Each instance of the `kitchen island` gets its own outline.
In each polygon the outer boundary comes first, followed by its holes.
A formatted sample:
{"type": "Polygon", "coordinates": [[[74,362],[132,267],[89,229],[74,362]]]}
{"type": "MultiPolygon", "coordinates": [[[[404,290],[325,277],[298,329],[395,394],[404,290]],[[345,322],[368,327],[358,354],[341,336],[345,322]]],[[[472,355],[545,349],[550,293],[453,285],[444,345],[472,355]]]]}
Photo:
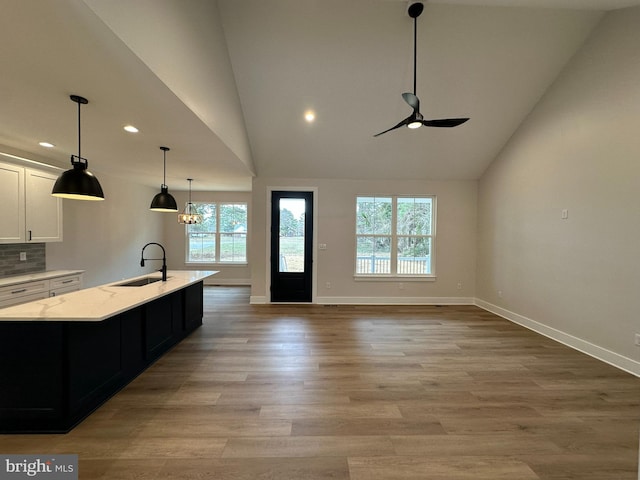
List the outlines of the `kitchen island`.
{"type": "Polygon", "coordinates": [[[169,271],[167,281],[144,284],[147,278],[159,277],[159,274],[148,275],[2,309],[0,315],[0,433],[62,433],[68,431],[148,367],[163,354],[187,336],[202,324],[204,279],[216,273],[212,271],[169,271]],[[142,279],[142,286],[122,286],[142,279]]]}

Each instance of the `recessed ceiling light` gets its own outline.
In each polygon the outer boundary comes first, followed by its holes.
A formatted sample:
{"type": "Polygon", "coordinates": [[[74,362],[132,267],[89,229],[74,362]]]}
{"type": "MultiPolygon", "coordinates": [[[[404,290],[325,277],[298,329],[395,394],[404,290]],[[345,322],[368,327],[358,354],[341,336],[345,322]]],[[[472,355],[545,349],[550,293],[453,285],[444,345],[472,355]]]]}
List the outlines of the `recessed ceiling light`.
{"type": "Polygon", "coordinates": [[[305,113],[304,117],[305,119],[308,123],[312,123],[315,119],[315,112],[311,110],[309,110],[305,113]]]}
{"type": "Polygon", "coordinates": [[[126,125],[125,127],[124,125],[124,130],[131,133],[137,133],[140,131],[135,126],[131,125],[126,125]]]}
{"type": "Polygon", "coordinates": [[[49,142],[46,142],[42,141],[44,142],[39,142],[39,145],[43,147],[50,148],[56,147],[55,146],[55,145],[49,142]]]}

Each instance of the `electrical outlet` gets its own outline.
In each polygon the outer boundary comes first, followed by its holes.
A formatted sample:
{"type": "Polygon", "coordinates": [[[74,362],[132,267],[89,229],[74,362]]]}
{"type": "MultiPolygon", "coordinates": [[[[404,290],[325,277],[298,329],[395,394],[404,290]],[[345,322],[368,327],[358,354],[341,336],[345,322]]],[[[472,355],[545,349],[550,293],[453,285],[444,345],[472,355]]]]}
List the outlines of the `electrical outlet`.
{"type": "Polygon", "coordinates": [[[25,261],[27,260],[27,256],[26,252],[20,252],[19,256],[19,260],[21,261],[25,261]]]}
{"type": "Polygon", "coordinates": [[[460,290],[463,288],[463,284],[462,282],[458,282],[457,285],[457,289],[460,290]]]}
{"type": "Polygon", "coordinates": [[[640,346],[640,333],[636,333],[635,336],[635,344],[636,346],[640,346]]]}
{"type": "Polygon", "coordinates": [[[325,284],[325,288],[327,289],[331,289],[331,282],[326,282],[325,284]]]}
{"type": "Polygon", "coordinates": [[[499,298],[502,298],[503,294],[504,293],[500,290],[498,290],[497,293],[499,298]]]}

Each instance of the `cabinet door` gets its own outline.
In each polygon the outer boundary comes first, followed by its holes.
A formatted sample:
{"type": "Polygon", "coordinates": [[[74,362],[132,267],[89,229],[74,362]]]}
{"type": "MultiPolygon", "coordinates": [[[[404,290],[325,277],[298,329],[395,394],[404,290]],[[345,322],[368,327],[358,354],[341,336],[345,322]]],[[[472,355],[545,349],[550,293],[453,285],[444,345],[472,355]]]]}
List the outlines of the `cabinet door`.
{"type": "Polygon", "coordinates": [[[29,169],[25,169],[26,181],[26,241],[36,243],[62,241],[62,199],[51,196],[52,188],[58,176],[47,172],[29,169]]]}
{"type": "Polygon", "coordinates": [[[24,168],[10,164],[0,163],[0,204],[3,208],[0,208],[0,243],[23,243],[25,240],[25,216],[24,193],[24,168]]]}

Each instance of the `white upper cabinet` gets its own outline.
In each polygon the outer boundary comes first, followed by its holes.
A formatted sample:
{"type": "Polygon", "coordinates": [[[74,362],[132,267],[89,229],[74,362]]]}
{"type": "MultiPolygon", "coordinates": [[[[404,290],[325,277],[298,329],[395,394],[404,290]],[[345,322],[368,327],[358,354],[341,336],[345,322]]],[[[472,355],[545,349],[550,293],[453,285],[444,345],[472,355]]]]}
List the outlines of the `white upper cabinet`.
{"type": "Polygon", "coordinates": [[[37,243],[62,241],[62,200],[50,195],[57,176],[48,172],[6,163],[0,163],[0,243],[37,243]]]}
{"type": "Polygon", "coordinates": [[[25,204],[26,218],[25,225],[27,242],[40,243],[62,241],[62,199],[50,195],[58,175],[28,168],[25,171],[25,204]]]}
{"type": "Polygon", "coordinates": [[[10,164],[0,163],[0,243],[24,243],[26,238],[25,219],[24,168],[10,164]]]}

